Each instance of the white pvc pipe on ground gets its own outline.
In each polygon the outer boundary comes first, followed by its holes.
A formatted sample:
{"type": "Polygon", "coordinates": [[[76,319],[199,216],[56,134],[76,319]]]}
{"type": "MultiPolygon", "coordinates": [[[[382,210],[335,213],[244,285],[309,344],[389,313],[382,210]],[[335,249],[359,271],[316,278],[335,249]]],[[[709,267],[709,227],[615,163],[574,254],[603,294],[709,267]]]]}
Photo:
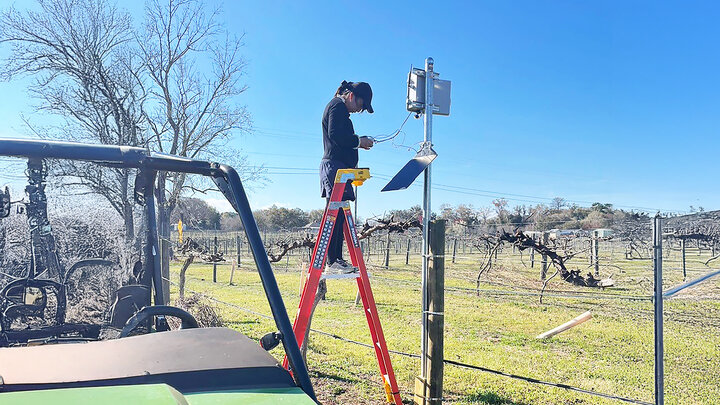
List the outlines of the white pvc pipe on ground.
{"type": "Polygon", "coordinates": [[[590,319],[592,316],[590,311],[588,311],[575,318],[557,327],[541,334],[536,337],[536,339],[542,339],[549,338],[555,335],[567,330],[584,322],[590,319]]]}

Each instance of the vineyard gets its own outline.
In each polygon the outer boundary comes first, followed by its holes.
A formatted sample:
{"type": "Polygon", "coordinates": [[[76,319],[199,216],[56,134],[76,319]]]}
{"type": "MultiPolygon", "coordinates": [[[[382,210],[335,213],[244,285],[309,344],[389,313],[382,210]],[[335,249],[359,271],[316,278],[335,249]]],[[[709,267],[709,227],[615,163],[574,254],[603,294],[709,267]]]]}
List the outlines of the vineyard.
{"type": "MultiPolygon", "coordinates": [[[[537,404],[617,403],[618,399],[645,404],[653,401],[653,283],[651,221],[645,218],[630,224],[617,224],[612,236],[594,237],[589,232],[567,235],[526,232],[539,248],[525,248],[516,240],[500,241],[503,234],[480,229],[461,235],[448,234],[445,246],[445,400],[458,403],[537,404]],[[550,339],[535,339],[538,335],[587,311],[592,312],[592,320],[550,339]],[[591,287],[554,273],[559,270],[551,257],[555,252],[569,271],[585,280],[611,280],[610,288],[591,287]]],[[[323,403],[384,403],[383,393],[361,306],[357,304],[355,283],[344,280],[327,280],[327,293],[314,315],[307,362],[323,403]]],[[[400,233],[376,232],[361,241],[396,374],[405,400],[412,398],[413,381],[419,370],[420,325],[420,237],[415,229],[400,233]]],[[[716,332],[720,322],[720,284],[712,278],[665,301],[665,385],[668,404],[711,403],[720,393],[713,381],[718,369],[717,358],[720,339],[716,332]]],[[[184,236],[195,241],[217,261],[196,261],[186,270],[184,294],[195,294],[215,309],[224,323],[256,339],[274,328],[242,233],[186,232],[184,236]]],[[[716,256],[713,214],[671,218],[666,224],[663,253],[665,290],[712,271],[716,256]]],[[[290,316],[297,308],[304,268],[308,265],[309,247],[303,246],[287,251],[273,265],[290,316]]],[[[267,233],[264,240],[271,256],[290,241],[308,239],[304,233],[267,233]]],[[[173,298],[177,297],[181,256],[177,252],[170,279],[173,298]]],[[[175,233],[171,245],[178,245],[175,233]]]]}

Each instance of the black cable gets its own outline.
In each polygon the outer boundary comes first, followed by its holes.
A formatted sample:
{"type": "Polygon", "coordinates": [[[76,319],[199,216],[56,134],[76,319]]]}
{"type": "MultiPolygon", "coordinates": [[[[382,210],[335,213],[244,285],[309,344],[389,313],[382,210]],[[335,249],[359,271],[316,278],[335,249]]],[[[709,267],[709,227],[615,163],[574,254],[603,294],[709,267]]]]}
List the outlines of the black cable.
{"type": "Polygon", "coordinates": [[[550,386],[601,397],[631,403],[645,405],[653,405],[652,403],[624,397],[592,391],[560,383],[553,383],[529,377],[520,376],[479,366],[467,364],[451,360],[444,359],[443,363],[465,368],[482,371],[515,379],[518,379],[526,382],[550,386]]]}

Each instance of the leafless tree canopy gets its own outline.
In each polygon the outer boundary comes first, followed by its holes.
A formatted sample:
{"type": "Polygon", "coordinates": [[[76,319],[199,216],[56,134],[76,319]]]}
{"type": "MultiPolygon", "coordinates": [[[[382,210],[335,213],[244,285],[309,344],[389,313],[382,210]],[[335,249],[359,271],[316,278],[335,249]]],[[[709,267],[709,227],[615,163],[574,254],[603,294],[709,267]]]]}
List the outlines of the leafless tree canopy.
{"type": "MultiPolygon", "coordinates": [[[[242,40],[231,36],[218,22],[219,8],[207,8],[202,0],[152,0],[147,3],[144,21],[139,29],[135,29],[130,15],[104,0],[37,0],[38,11],[9,9],[0,13],[0,44],[10,45],[11,55],[5,60],[0,74],[3,79],[9,80],[19,75],[29,75],[36,79],[31,93],[40,100],[39,111],[56,114],[63,119],[63,124],[53,127],[38,127],[28,121],[28,125],[38,136],[116,145],[146,146],[152,150],[193,158],[219,160],[233,164],[246,180],[254,175],[233,148],[227,147],[232,135],[250,130],[250,118],[245,108],[237,103],[237,99],[247,88],[240,83],[246,64],[240,53],[242,40]]],[[[73,192],[83,191],[102,195],[124,219],[128,238],[134,235],[132,201],[133,173],[125,169],[97,168],[75,163],[54,163],[54,171],[73,192]]],[[[195,184],[183,174],[160,173],[158,177],[158,224],[163,238],[169,235],[169,217],[183,191],[188,189],[203,190],[205,184],[195,184]]]]}
{"type": "MultiPolygon", "coordinates": [[[[144,120],[142,111],[146,95],[140,78],[142,67],[134,56],[131,17],[105,1],[43,0],[37,2],[41,10],[20,12],[11,7],[0,14],[0,44],[10,44],[11,54],[4,62],[0,74],[5,81],[20,75],[31,75],[35,80],[30,92],[40,101],[39,111],[58,115],[63,118],[63,123],[54,127],[28,125],[38,136],[106,144],[136,146],[141,144],[144,120]]],[[[130,240],[134,236],[131,194],[132,175],[128,169],[99,168],[76,162],[53,162],[53,173],[61,177],[67,186],[78,186],[104,197],[125,221],[126,235],[130,240]]]]}
{"type": "MultiPolygon", "coordinates": [[[[567,268],[567,262],[577,255],[580,251],[572,251],[566,243],[554,241],[547,244],[536,240],[517,229],[513,234],[503,230],[496,235],[487,234],[479,236],[475,243],[475,247],[485,254],[485,259],[481,266],[476,280],[478,289],[481,281],[481,276],[492,268],[493,258],[504,244],[509,244],[521,251],[532,250],[539,254],[548,258],[550,263],[555,267],[556,271],[552,276],[544,280],[542,289],[543,293],[551,279],[558,275],[565,281],[579,286],[600,287],[599,281],[590,272],[585,276],[581,275],[579,269],[574,270],[567,268]]],[[[542,301],[542,294],[540,300],[542,301]]]]}
{"type": "MultiPolygon", "coordinates": [[[[222,160],[237,166],[242,162],[233,148],[228,148],[228,142],[234,133],[248,131],[251,120],[245,108],[234,103],[235,98],[245,91],[246,87],[239,82],[247,64],[240,54],[242,43],[240,38],[233,38],[217,23],[219,8],[208,8],[201,0],[151,0],[146,6],[143,30],[137,34],[137,44],[149,81],[149,107],[144,111],[151,133],[149,145],[155,150],[181,156],[222,160]]],[[[171,215],[185,189],[204,191],[202,184],[194,184],[185,174],[162,172],[158,174],[156,194],[160,237],[169,241],[171,215]]],[[[164,244],[162,250],[164,275],[168,273],[169,246],[164,244]]],[[[247,173],[247,168],[239,167],[239,171],[247,173]]]]}

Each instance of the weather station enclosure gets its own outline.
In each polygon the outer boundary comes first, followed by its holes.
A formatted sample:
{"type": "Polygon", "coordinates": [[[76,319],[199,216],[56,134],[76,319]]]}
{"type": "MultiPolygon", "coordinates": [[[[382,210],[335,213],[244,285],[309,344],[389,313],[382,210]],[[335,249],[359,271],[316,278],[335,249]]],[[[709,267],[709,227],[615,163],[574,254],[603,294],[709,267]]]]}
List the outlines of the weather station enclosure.
{"type": "MultiPolygon", "coordinates": [[[[426,88],[425,77],[425,70],[417,68],[412,68],[408,75],[407,110],[414,112],[423,112],[424,110],[426,88]]],[[[447,116],[450,114],[451,94],[451,81],[437,79],[438,73],[434,73],[433,93],[432,98],[434,115],[442,115],[447,116]]]]}

